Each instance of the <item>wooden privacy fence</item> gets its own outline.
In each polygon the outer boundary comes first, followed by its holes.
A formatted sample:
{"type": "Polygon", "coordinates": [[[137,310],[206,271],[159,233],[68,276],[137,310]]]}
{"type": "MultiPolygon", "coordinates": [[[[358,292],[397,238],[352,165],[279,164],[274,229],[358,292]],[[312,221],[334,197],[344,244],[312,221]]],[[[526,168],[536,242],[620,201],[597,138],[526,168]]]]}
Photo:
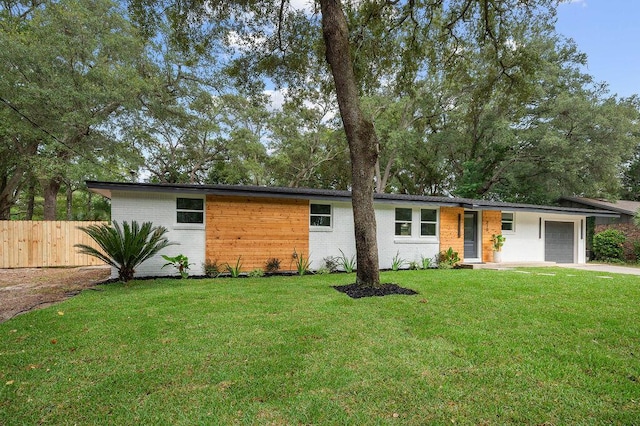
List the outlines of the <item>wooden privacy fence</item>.
{"type": "Polygon", "coordinates": [[[60,267],[81,266],[104,265],[99,259],[86,255],[79,254],[75,244],[85,244],[97,247],[91,238],[77,227],[95,224],[102,224],[107,222],[73,221],[0,221],[0,268],[43,267],[60,267]]]}

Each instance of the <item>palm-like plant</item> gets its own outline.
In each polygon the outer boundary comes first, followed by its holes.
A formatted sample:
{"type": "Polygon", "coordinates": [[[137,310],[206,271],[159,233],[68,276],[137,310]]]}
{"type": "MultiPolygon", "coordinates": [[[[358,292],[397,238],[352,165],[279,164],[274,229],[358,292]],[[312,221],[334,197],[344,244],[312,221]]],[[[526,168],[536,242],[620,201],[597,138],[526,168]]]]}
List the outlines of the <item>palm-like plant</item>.
{"type": "Polygon", "coordinates": [[[168,231],[164,226],[153,227],[152,222],[144,222],[141,227],[135,220],[130,225],[125,221],[121,226],[113,220],[113,226],[105,225],[93,225],[78,228],[89,235],[100,247],[102,251],[84,244],[75,244],[80,253],[93,256],[118,269],[119,279],[124,282],[131,280],[134,275],[136,267],[169,245],[175,245],[164,236],[168,231]]]}

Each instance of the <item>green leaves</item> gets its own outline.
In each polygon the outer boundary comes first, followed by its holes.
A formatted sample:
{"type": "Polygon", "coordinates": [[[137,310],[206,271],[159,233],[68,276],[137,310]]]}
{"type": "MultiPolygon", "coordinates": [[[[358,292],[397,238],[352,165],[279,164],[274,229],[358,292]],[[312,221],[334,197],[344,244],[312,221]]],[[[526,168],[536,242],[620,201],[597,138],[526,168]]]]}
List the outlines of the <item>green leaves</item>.
{"type": "Polygon", "coordinates": [[[120,281],[126,282],[132,279],[135,272],[134,268],[166,247],[175,244],[170,242],[164,235],[169,231],[163,227],[153,227],[152,222],[144,222],[141,227],[136,221],[132,221],[131,225],[125,221],[121,227],[117,222],[113,220],[113,226],[105,225],[94,225],[79,228],[90,236],[99,246],[101,250],[82,244],[76,245],[80,253],[93,256],[118,269],[120,281]]]}
{"type": "MultiPolygon", "coordinates": [[[[11,181],[6,193],[19,192],[24,181],[33,175],[51,187],[63,180],[68,181],[75,172],[87,178],[122,176],[119,168],[130,169],[125,165],[128,156],[125,145],[114,143],[122,133],[114,131],[116,120],[124,114],[140,107],[139,100],[147,85],[140,72],[147,60],[142,42],[132,24],[127,20],[118,4],[108,0],[72,0],[63,2],[10,2],[0,7],[0,89],[1,96],[16,109],[0,108],[0,145],[10,147],[14,154],[0,160],[0,181],[9,176],[11,181]],[[93,170],[88,174],[82,169],[88,162],[93,170]],[[115,156],[119,160],[117,165],[109,164],[115,156]]],[[[55,219],[55,200],[57,192],[46,195],[54,211],[46,211],[49,217],[55,219]]],[[[0,213],[12,200],[5,201],[0,195],[0,213]]]]}
{"type": "Polygon", "coordinates": [[[189,261],[188,257],[181,254],[171,257],[166,255],[162,255],[162,258],[169,262],[165,264],[161,267],[164,268],[167,266],[173,266],[180,274],[183,279],[188,278],[190,265],[193,265],[189,261]]]}

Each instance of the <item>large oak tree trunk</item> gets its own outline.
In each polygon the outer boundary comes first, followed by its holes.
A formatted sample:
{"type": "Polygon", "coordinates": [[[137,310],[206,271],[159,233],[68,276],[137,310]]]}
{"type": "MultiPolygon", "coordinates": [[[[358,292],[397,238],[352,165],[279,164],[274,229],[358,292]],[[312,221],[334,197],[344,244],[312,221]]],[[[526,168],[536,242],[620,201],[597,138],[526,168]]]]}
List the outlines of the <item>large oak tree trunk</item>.
{"type": "Polygon", "coordinates": [[[44,196],[44,220],[55,221],[57,217],[57,196],[59,192],[62,181],[58,178],[51,178],[53,179],[43,180],[42,184],[44,196]]]}
{"type": "Polygon", "coordinates": [[[373,123],[365,117],[361,109],[357,84],[351,57],[347,22],[339,0],[320,0],[323,32],[326,48],[326,59],[330,66],[334,80],[339,108],[349,146],[352,172],[352,198],[357,259],[357,275],[356,284],[364,286],[380,286],[375,213],[373,201],[375,167],[378,156],[378,144],[373,123]]]}
{"type": "Polygon", "coordinates": [[[73,188],[70,184],[66,184],[66,220],[68,221],[72,221],[73,211],[72,213],[73,207],[73,188]]]}
{"type": "Polygon", "coordinates": [[[27,202],[27,207],[26,211],[25,220],[31,221],[33,218],[35,206],[35,199],[36,185],[37,183],[35,179],[31,177],[29,180],[29,183],[27,197],[28,201],[27,202]]]}

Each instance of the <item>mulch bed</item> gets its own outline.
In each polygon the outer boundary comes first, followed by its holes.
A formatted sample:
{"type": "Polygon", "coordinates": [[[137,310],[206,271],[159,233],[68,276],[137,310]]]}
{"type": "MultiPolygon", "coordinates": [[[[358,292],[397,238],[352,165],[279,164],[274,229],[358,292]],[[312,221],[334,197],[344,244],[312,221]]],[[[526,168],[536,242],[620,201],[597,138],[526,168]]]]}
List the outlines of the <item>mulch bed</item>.
{"type": "Polygon", "coordinates": [[[394,295],[415,295],[419,293],[411,289],[401,287],[396,284],[386,284],[376,287],[367,287],[358,285],[354,283],[354,284],[338,286],[333,286],[333,288],[340,292],[344,293],[355,299],[367,297],[394,295]]]}

